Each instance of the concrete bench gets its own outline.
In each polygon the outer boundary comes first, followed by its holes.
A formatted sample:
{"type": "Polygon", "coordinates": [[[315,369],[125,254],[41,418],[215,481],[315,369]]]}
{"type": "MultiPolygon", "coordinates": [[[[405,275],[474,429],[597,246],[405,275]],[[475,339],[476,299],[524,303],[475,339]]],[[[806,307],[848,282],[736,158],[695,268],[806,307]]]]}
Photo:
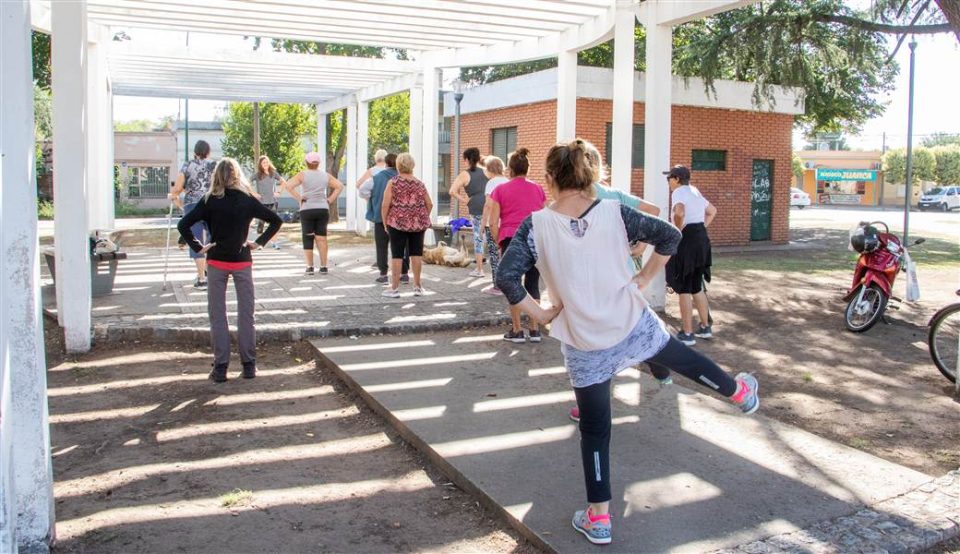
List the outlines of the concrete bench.
{"type": "MultiPolygon", "coordinates": [[[[119,260],[127,259],[127,252],[113,252],[109,253],[91,254],[90,257],[92,297],[100,297],[112,293],[119,260]]],[[[56,284],[55,249],[51,247],[45,247],[42,251],[55,285],[56,284]]]]}

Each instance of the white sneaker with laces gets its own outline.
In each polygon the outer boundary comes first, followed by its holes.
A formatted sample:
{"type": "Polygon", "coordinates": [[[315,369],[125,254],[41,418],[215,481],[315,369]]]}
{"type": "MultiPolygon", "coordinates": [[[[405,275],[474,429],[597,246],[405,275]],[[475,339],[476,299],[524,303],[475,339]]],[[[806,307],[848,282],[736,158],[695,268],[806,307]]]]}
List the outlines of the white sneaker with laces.
{"type": "Polygon", "coordinates": [[[399,290],[390,288],[389,288],[381,292],[381,297],[394,298],[400,298],[399,290]]]}

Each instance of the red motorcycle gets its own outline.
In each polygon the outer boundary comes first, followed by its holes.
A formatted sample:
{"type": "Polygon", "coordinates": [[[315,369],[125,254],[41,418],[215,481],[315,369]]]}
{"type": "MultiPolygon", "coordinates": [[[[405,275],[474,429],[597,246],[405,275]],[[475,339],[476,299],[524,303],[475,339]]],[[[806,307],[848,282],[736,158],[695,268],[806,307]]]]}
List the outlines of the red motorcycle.
{"type": "MultiPolygon", "coordinates": [[[[906,262],[910,259],[907,250],[897,236],[889,232],[887,224],[878,221],[868,223],[863,221],[851,235],[850,243],[852,248],[860,254],[855,270],[851,287],[844,297],[844,301],[848,302],[845,312],[846,327],[853,332],[865,332],[875,325],[881,318],[887,306],[889,299],[900,300],[892,295],[892,288],[898,273],[906,270],[906,262]],[[881,232],[874,225],[882,225],[885,231],[881,232]]],[[[915,240],[914,245],[924,243],[924,238],[915,240]]]]}

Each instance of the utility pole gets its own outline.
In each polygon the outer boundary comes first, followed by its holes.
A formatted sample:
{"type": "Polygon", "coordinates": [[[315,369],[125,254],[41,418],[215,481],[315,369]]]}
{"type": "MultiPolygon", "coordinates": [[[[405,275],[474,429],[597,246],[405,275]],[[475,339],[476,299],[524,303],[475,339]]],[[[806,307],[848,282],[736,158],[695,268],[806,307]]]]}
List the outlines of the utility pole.
{"type": "Polygon", "coordinates": [[[917,45],[915,38],[908,44],[910,51],[910,61],[909,82],[908,105],[908,122],[906,156],[906,174],[904,219],[903,244],[904,246],[908,245],[909,216],[912,200],[912,172],[913,168],[912,149],[913,127],[913,113],[915,82],[915,52],[917,45]]]}
{"type": "Polygon", "coordinates": [[[260,113],[259,102],[253,102],[253,146],[254,154],[255,172],[259,169],[255,166],[259,163],[259,159],[261,155],[260,142],[260,113]]]}

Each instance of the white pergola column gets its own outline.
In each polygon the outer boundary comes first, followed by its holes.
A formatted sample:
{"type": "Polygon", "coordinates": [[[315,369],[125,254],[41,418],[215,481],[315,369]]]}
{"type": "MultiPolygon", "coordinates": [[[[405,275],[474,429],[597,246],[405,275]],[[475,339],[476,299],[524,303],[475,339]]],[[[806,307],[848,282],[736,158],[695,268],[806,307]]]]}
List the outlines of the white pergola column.
{"type": "Polygon", "coordinates": [[[0,95],[3,99],[0,124],[0,232],[3,293],[0,297],[0,552],[44,551],[54,537],[54,511],[46,387],[46,367],[42,329],[39,261],[37,245],[36,184],[34,176],[34,123],[31,54],[31,20],[28,0],[0,1],[0,95]]]}
{"type": "MultiPolygon", "coordinates": [[[[89,140],[86,153],[86,168],[88,188],[87,198],[90,229],[109,229],[113,227],[114,213],[113,170],[112,147],[113,143],[112,130],[112,118],[108,85],[105,46],[98,36],[91,36],[88,42],[87,65],[87,87],[86,98],[88,133],[89,140]]],[[[93,29],[89,29],[91,35],[99,35],[93,29]]]]}
{"type": "Polygon", "coordinates": [[[53,133],[53,175],[55,214],[56,287],[58,318],[64,330],[65,345],[67,352],[86,352],[91,347],[91,283],[88,235],[88,182],[86,168],[86,154],[89,141],[86,97],[87,89],[87,12],[85,0],[78,0],[73,2],[52,2],[51,24],[53,33],[52,47],[53,133]]]}
{"type": "Polygon", "coordinates": [[[412,87],[409,91],[409,115],[408,150],[417,162],[414,172],[415,176],[422,180],[423,176],[423,167],[421,161],[423,157],[422,144],[423,146],[423,111],[424,91],[422,86],[422,82],[418,82],[418,86],[412,87]]]}
{"type": "Polygon", "coordinates": [[[438,127],[440,72],[437,68],[427,66],[424,71],[423,88],[423,111],[422,118],[423,124],[421,142],[422,158],[416,160],[417,165],[421,166],[421,179],[425,184],[433,203],[433,209],[431,215],[431,220],[435,221],[438,211],[438,127]]]}
{"type": "Polygon", "coordinates": [[[614,31],[614,53],[611,158],[608,162],[611,167],[611,183],[614,188],[630,193],[631,180],[634,97],[635,38],[634,33],[636,17],[631,1],[617,0],[614,31]]]}
{"type": "Polygon", "coordinates": [[[346,136],[345,162],[347,166],[345,189],[346,199],[346,230],[351,231],[356,231],[356,216],[357,194],[356,181],[360,174],[357,166],[358,154],[357,141],[358,107],[356,101],[352,101],[347,108],[346,123],[347,127],[346,136]]]}
{"type": "MultiPolygon", "coordinates": [[[[644,198],[658,206],[664,219],[670,220],[669,211],[669,187],[662,173],[671,167],[670,159],[672,92],[672,25],[655,23],[663,16],[659,12],[664,9],[664,3],[657,0],[645,2],[646,49],[645,104],[644,198]]],[[[665,278],[662,272],[647,288],[646,295],[652,306],[660,311],[665,305],[665,278]]]]}
{"type": "Polygon", "coordinates": [[[321,156],[321,169],[326,171],[327,167],[327,114],[320,111],[319,105],[317,105],[317,143],[316,150],[321,156]]]}
{"type": "Polygon", "coordinates": [[[557,141],[560,142],[572,140],[576,135],[577,69],[577,50],[568,50],[560,52],[558,59],[557,104],[557,141]]]}
{"type": "MultiPolygon", "coordinates": [[[[370,160],[368,155],[369,147],[369,114],[370,102],[363,101],[358,103],[357,126],[357,141],[356,164],[358,177],[363,174],[370,165],[370,160]]],[[[355,205],[356,231],[360,234],[365,235],[368,230],[367,222],[365,218],[366,208],[366,201],[362,201],[356,193],[354,193],[355,205]]]]}

